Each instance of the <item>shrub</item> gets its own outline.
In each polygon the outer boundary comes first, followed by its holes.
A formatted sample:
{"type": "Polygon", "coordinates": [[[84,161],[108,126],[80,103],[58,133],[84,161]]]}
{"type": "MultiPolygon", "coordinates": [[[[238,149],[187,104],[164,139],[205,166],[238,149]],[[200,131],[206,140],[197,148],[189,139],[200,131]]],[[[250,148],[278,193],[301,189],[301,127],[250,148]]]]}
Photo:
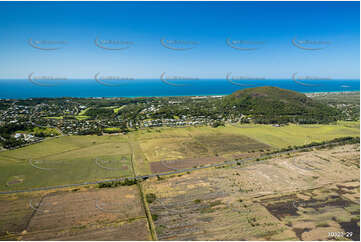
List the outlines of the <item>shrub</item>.
{"type": "Polygon", "coordinates": [[[146,201],[149,203],[151,203],[155,201],[156,199],[156,195],[153,193],[148,193],[150,194],[146,194],[146,201]]]}
{"type": "Polygon", "coordinates": [[[129,186],[137,184],[137,180],[135,179],[131,179],[125,178],[125,179],[121,181],[117,181],[105,182],[98,183],[98,188],[107,188],[121,186],[129,186]]]}

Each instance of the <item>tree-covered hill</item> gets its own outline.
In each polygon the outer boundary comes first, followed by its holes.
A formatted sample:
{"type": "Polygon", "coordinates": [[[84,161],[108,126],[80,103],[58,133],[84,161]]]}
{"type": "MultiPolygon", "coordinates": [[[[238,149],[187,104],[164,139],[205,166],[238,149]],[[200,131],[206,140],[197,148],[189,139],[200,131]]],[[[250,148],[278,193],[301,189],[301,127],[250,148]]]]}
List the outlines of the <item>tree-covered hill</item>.
{"type": "Polygon", "coordinates": [[[258,123],[283,123],[287,122],[310,123],[328,123],[336,120],[339,113],[337,109],[328,106],[312,99],[301,93],[270,86],[266,86],[262,87],[259,87],[240,90],[224,98],[222,107],[230,112],[234,112],[235,110],[245,115],[249,115],[258,123]]]}

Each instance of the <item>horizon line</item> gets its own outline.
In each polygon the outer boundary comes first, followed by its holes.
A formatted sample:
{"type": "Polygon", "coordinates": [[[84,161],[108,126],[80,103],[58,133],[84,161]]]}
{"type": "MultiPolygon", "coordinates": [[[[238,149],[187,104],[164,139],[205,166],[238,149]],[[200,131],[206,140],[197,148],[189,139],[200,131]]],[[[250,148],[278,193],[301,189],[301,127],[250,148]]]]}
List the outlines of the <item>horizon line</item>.
{"type": "MultiPolygon", "coordinates": [[[[323,77],[325,78],[320,78],[316,80],[330,80],[328,81],[337,80],[360,80],[360,77],[350,78],[345,78],[339,77],[335,78],[329,77],[323,77]]],[[[273,79],[284,80],[291,80],[294,78],[290,77],[288,78],[282,77],[276,77],[260,79],[256,79],[257,77],[249,77],[250,80],[255,79],[257,80],[255,81],[275,80],[273,79]]],[[[222,77],[217,78],[213,77],[203,77],[201,78],[195,78],[194,80],[218,80],[224,79],[227,80],[227,77],[221,78],[222,77]]],[[[95,80],[94,76],[93,78],[67,78],[62,81],[71,80],[95,80]]],[[[161,78],[159,77],[155,78],[147,77],[145,78],[132,78],[135,80],[161,80],[161,78]]],[[[28,77],[24,77],[26,78],[0,78],[0,80],[28,80],[28,77]]],[[[246,77],[243,79],[245,80],[249,79],[246,77]]],[[[313,77],[317,78],[319,77],[315,76],[313,77]]],[[[193,80],[192,78],[191,81],[193,81],[193,80]]]]}

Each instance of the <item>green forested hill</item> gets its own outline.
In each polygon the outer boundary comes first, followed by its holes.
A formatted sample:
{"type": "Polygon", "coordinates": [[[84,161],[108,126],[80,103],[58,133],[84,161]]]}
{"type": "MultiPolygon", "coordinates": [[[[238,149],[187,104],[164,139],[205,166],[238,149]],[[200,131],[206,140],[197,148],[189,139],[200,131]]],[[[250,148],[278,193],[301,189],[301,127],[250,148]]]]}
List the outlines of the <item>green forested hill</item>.
{"type": "Polygon", "coordinates": [[[263,87],[250,88],[237,91],[223,99],[223,108],[227,110],[235,110],[235,109],[243,114],[252,116],[257,123],[279,123],[288,122],[311,123],[328,123],[336,120],[339,114],[337,109],[328,106],[312,99],[301,93],[300,93],[276,87],[267,86],[263,87]]]}

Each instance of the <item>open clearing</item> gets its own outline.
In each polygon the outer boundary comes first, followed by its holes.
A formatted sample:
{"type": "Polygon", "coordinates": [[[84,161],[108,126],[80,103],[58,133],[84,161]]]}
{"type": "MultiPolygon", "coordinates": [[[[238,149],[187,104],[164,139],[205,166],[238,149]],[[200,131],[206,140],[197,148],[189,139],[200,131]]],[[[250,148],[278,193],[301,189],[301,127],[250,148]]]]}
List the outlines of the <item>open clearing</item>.
{"type": "Polygon", "coordinates": [[[242,135],[226,134],[205,134],[198,135],[192,134],[192,136],[188,138],[178,137],[180,138],[157,138],[149,140],[140,141],[142,150],[144,151],[146,158],[150,161],[171,160],[187,158],[215,157],[220,156],[247,152],[250,150],[257,150],[270,148],[269,146],[242,135]]]}
{"type": "Polygon", "coordinates": [[[150,240],[150,235],[146,217],[137,187],[135,186],[125,186],[109,189],[75,189],[66,191],[38,192],[28,194],[0,196],[0,209],[3,213],[0,217],[0,239],[11,240],[110,240],[150,240]]]}
{"type": "Polygon", "coordinates": [[[156,199],[149,204],[152,215],[155,221],[157,235],[160,240],[310,240],[327,240],[338,239],[345,240],[349,238],[330,238],[328,232],[344,231],[353,233],[349,239],[359,240],[360,209],[359,145],[346,145],[332,148],[299,153],[291,156],[285,155],[281,157],[260,161],[246,166],[237,166],[221,168],[215,168],[195,171],[190,174],[176,175],[163,179],[152,178],[145,183],[145,192],[155,194],[156,199]]]}
{"type": "Polygon", "coordinates": [[[249,152],[260,152],[273,149],[324,141],[331,140],[338,137],[351,136],[359,136],[359,122],[340,122],[336,125],[292,125],[277,127],[270,125],[258,125],[250,124],[238,125],[214,128],[208,127],[166,128],[161,128],[142,130],[130,134],[137,144],[137,153],[135,157],[137,174],[146,174],[157,171],[166,171],[167,166],[172,168],[189,168],[206,163],[204,160],[209,159],[208,165],[214,159],[219,160],[232,159],[240,157],[247,157],[249,152]],[[137,163],[142,163],[141,168],[137,167],[137,163]]]}
{"type": "Polygon", "coordinates": [[[96,136],[64,136],[56,138],[50,138],[40,143],[14,150],[0,152],[0,191],[18,190],[58,185],[65,185],[131,176],[134,174],[130,159],[133,159],[133,164],[136,175],[144,175],[156,172],[170,171],[173,169],[190,168],[236,158],[252,156],[257,156],[259,152],[296,145],[302,145],[316,141],[326,141],[337,137],[352,136],[359,136],[359,122],[340,122],[336,125],[292,125],[277,127],[270,125],[252,125],[252,124],[221,127],[216,128],[206,127],[170,128],[159,128],[135,131],[127,134],[96,136]]]}
{"type": "MultiPolygon", "coordinates": [[[[121,186],[114,188],[96,188],[89,186],[75,188],[7,195],[0,195],[0,240],[151,240],[151,234],[139,187],[142,187],[155,227],[158,240],[348,240],[359,240],[360,214],[360,192],[359,161],[360,155],[359,144],[354,144],[291,154],[284,154],[272,158],[237,165],[199,170],[189,173],[146,179],[141,185],[121,186]],[[329,232],[343,232],[352,232],[349,238],[330,236],[329,232]]],[[[115,165],[109,161],[99,164],[110,166],[115,165]]],[[[25,179],[21,175],[13,181],[25,179]]]]}
{"type": "Polygon", "coordinates": [[[129,145],[123,136],[64,136],[58,138],[47,140],[43,142],[15,150],[5,151],[0,153],[0,168],[1,172],[0,181],[0,190],[18,190],[31,188],[70,184],[94,181],[132,175],[130,160],[131,156],[129,145]]]}

